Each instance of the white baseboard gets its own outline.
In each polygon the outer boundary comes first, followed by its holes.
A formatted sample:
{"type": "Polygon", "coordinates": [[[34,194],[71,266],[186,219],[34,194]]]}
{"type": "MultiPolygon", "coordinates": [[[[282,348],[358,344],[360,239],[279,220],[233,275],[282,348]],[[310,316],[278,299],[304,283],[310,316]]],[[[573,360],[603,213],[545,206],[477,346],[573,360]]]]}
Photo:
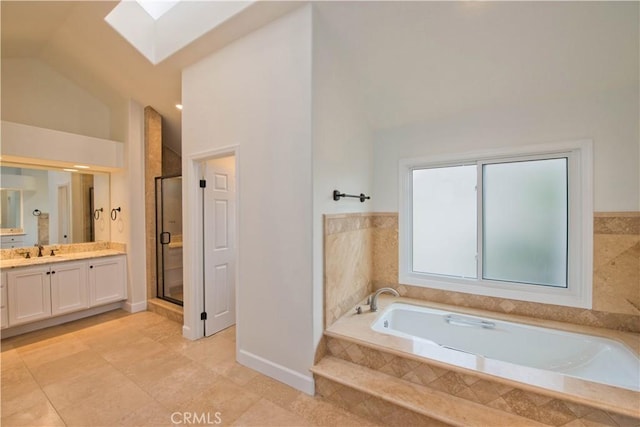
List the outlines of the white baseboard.
{"type": "Polygon", "coordinates": [[[76,312],[21,325],[19,325],[2,330],[1,335],[2,339],[34,331],[84,318],[114,310],[124,308],[124,302],[116,302],[107,305],[99,306],[76,312]]]}
{"type": "Polygon", "coordinates": [[[185,325],[183,325],[182,330],[182,336],[187,339],[192,340],[196,340],[203,337],[201,337],[193,336],[194,331],[192,331],[190,327],[185,325]]]}
{"type": "Polygon", "coordinates": [[[145,311],[147,310],[147,300],[135,303],[132,303],[128,301],[124,302],[123,309],[126,311],[131,313],[135,313],[145,311]]]}
{"type": "Polygon", "coordinates": [[[309,395],[313,396],[315,393],[315,386],[313,378],[310,374],[306,376],[290,369],[251,353],[240,349],[237,353],[237,361],[241,364],[288,385],[309,395]]]}

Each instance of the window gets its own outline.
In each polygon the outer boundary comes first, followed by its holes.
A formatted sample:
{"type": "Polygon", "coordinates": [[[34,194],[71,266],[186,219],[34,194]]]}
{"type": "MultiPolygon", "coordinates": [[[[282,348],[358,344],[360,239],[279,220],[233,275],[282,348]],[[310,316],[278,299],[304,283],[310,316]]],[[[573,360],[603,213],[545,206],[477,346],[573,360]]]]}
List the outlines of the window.
{"type": "Polygon", "coordinates": [[[400,221],[400,283],[497,297],[591,308],[592,229],[591,164],[591,143],[583,141],[435,158],[402,160],[400,165],[401,198],[400,221]]]}

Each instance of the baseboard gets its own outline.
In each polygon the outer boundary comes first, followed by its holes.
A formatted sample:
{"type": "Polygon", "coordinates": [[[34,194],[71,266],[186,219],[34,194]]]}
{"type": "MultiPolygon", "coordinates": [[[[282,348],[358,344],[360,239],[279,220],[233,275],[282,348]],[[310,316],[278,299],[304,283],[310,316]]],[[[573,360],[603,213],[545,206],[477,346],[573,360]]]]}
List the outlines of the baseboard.
{"type": "Polygon", "coordinates": [[[131,313],[135,313],[145,311],[147,310],[147,300],[135,303],[131,303],[127,301],[124,303],[123,308],[124,310],[131,313]]]}
{"type": "Polygon", "coordinates": [[[116,302],[109,304],[95,307],[80,311],[38,321],[8,328],[1,331],[1,335],[2,339],[11,337],[22,334],[73,321],[118,309],[124,309],[124,302],[116,302]]]}
{"type": "Polygon", "coordinates": [[[203,337],[193,336],[192,334],[194,333],[189,326],[183,325],[182,330],[182,336],[187,339],[192,340],[196,340],[203,337]]]}
{"type": "Polygon", "coordinates": [[[306,376],[290,369],[251,353],[240,349],[237,353],[237,361],[241,364],[279,381],[288,385],[309,395],[313,396],[315,392],[315,386],[313,378],[310,374],[306,376]]]}

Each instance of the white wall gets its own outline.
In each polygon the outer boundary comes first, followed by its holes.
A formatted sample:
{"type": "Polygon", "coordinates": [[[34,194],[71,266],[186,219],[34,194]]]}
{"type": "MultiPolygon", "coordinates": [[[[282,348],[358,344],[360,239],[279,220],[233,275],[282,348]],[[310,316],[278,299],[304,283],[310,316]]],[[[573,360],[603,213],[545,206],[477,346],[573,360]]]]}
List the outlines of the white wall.
{"type": "Polygon", "coordinates": [[[144,173],[144,132],[143,107],[132,99],[128,106],[127,133],[126,148],[124,158],[125,168],[120,172],[112,172],[110,178],[111,188],[110,205],[105,206],[105,214],[110,224],[111,241],[127,244],[127,255],[128,298],[125,308],[133,312],[141,311],[146,309],[146,271],[144,173]],[[116,221],[112,221],[110,217],[111,209],[121,207],[116,221]]]}
{"type": "Polygon", "coordinates": [[[33,176],[36,180],[36,191],[23,191],[22,195],[23,199],[23,226],[25,234],[24,239],[24,246],[32,246],[38,242],[38,217],[33,215],[33,210],[38,209],[44,213],[50,213],[49,200],[48,175],[47,171],[31,169],[22,169],[22,175],[33,176]]]}
{"type": "Polygon", "coordinates": [[[640,211],[640,161],[640,136],[638,128],[639,102],[638,87],[610,91],[591,96],[554,99],[548,97],[546,102],[532,103],[501,108],[489,105],[482,109],[438,120],[377,132],[375,137],[374,190],[376,197],[374,201],[375,211],[398,211],[398,159],[437,154],[473,151],[483,149],[592,138],[594,146],[594,211],[640,211]]]}
{"type": "Polygon", "coordinates": [[[63,242],[58,233],[59,213],[58,186],[68,186],[70,199],[72,190],[71,181],[71,172],[48,171],[49,199],[50,223],[49,235],[50,233],[50,242],[63,242]]]}
{"type": "Polygon", "coordinates": [[[233,146],[237,147],[239,252],[237,292],[237,341],[239,361],[308,393],[313,393],[313,381],[308,369],[313,364],[312,289],[312,203],[311,100],[311,7],[305,6],[232,43],[183,71],[183,190],[185,283],[185,334],[194,339],[202,335],[202,323],[199,319],[201,295],[200,245],[201,233],[198,223],[198,175],[194,165],[206,155],[233,146]]]}
{"type": "Polygon", "coordinates": [[[340,47],[340,40],[335,40],[321,13],[314,9],[313,22],[313,98],[312,106],[313,122],[313,236],[314,264],[313,268],[314,290],[314,344],[320,340],[323,332],[323,274],[324,270],[323,221],[323,214],[370,212],[374,209],[371,200],[362,203],[357,199],[345,198],[335,202],[331,196],[334,189],[349,194],[365,194],[371,196],[373,184],[373,134],[366,119],[365,111],[355,78],[345,64],[340,47]]]}
{"type": "Polygon", "coordinates": [[[2,79],[2,89],[1,110],[2,120],[106,139],[110,139],[110,110],[106,105],[40,60],[32,58],[3,58],[1,63],[2,79]]]}
{"type": "Polygon", "coordinates": [[[92,220],[94,223],[95,237],[95,241],[111,241],[110,230],[110,223],[111,221],[109,216],[110,202],[110,178],[109,174],[93,174],[94,198],[94,209],[103,209],[96,221],[95,216],[95,212],[92,220]]]}

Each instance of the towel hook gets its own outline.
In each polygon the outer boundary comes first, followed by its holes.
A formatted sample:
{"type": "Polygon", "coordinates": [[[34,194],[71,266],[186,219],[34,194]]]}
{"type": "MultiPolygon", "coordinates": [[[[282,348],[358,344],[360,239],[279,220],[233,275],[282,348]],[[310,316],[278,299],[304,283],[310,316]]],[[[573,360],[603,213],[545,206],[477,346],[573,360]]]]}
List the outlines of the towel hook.
{"type": "Polygon", "coordinates": [[[117,218],[118,212],[121,212],[121,207],[117,207],[119,208],[113,208],[110,215],[112,220],[115,221],[117,218]]]}
{"type": "Polygon", "coordinates": [[[95,209],[94,211],[94,215],[93,213],[94,218],[96,221],[99,220],[102,211],[103,213],[104,209],[102,207],[98,209],[95,209]]]}
{"type": "Polygon", "coordinates": [[[43,213],[38,209],[36,209],[31,213],[35,216],[39,216],[43,213]]]}

